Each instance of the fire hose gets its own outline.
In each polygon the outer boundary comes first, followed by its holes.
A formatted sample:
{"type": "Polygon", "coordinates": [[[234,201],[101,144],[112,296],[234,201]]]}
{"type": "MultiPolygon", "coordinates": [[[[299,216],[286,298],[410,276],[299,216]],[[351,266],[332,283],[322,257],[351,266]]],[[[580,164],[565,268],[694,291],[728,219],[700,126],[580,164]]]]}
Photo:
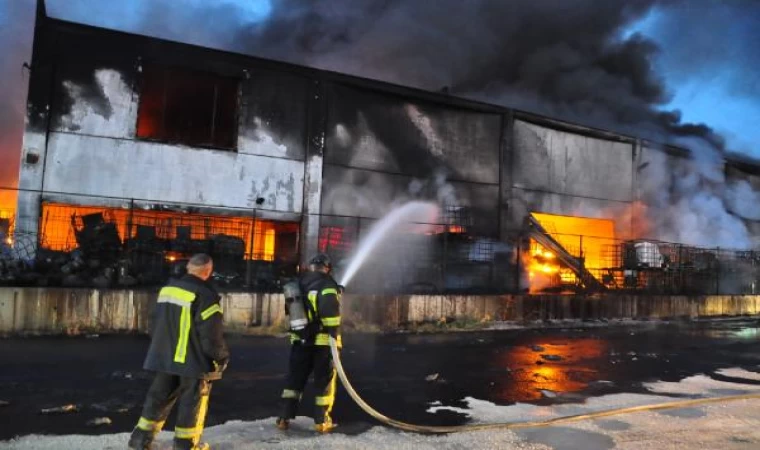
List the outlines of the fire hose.
{"type": "Polygon", "coordinates": [[[692,399],[614,409],[575,415],[559,417],[542,421],[458,425],[454,426],[432,426],[411,424],[390,418],[375,410],[360,397],[349,381],[342,364],[335,340],[330,336],[330,346],[334,364],[340,380],[349,395],[362,410],[383,424],[399,429],[410,432],[430,434],[441,434],[502,429],[514,429],[544,427],[605,417],[639,412],[675,409],[742,400],[753,399],[760,399],[760,393],[753,393],[729,396],[692,399]]]}

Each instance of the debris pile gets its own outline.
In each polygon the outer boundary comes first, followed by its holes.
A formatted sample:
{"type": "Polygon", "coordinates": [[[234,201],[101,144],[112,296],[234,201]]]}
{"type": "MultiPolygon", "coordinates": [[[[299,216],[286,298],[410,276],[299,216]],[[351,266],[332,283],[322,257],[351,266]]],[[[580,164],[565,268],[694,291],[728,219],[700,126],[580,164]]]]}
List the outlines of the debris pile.
{"type": "Polygon", "coordinates": [[[43,235],[39,240],[39,249],[36,235],[10,237],[10,222],[6,219],[0,220],[0,285],[25,286],[53,286],[109,288],[128,288],[136,286],[156,286],[162,284],[171,276],[183,276],[188,257],[196,253],[208,253],[214,258],[215,270],[211,278],[222,288],[247,288],[276,290],[281,284],[280,280],[289,265],[283,261],[247,261],[246,243],[242,238],[225,234],[207,234],[207,239],[193,238],[192,226],[177,226],[167,233],[165,225],[130,224],[128,236],[122,238],[116,221],[101,212],[82,215],[74,214],[63,224],[76,242],[64,245],[51,245],[43,235]],[[63,247],[74,247],[70,250],[51,250],[63,247]]]}
{"type": "Polygon", "coordinates": [[[58,407],[45,408],[40,410],[40,413],[48,415],[51,414],[61,414],[74,413],[79,412],[80,408],[79,405],[72,404],[63,405],[58,407]]]}

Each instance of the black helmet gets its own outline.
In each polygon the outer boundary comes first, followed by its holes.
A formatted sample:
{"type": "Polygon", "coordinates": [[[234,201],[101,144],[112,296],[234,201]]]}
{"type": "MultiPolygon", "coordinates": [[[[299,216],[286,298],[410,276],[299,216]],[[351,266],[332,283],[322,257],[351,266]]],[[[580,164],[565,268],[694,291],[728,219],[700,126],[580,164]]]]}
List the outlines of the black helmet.
{"type": "Polygon", "coordinates": [[[310,265],[321,266],[331,269],[332,267],[332,263],[330,258],[327,254],[323,253],[318,253],[311,258],[309,262],[310,265]]]}

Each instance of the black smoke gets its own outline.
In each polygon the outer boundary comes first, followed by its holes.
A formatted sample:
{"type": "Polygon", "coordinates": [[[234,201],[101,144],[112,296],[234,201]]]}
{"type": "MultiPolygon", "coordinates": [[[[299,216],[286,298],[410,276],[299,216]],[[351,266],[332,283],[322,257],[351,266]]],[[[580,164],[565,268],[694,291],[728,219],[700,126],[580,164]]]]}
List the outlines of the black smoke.
{"type": "Polygon", "coordinates": [[[341,0],[329,2],[278,1],[268,22],[240,30],[235,40],[240,46],[240,50],[432,90],[446,89],[451,93],[602,127],[612,127],[625,132],[652,133],[678,127],[676,114],[662,115],[657,108],[669,101],[669,93],[654,69],[653,58],[659,50],[655,44],[638,35],[623,40],[622,30],[664,1],[611,2],[595,0],[567,1],[456,1],[414,2],[386,0],[341,0]]]}

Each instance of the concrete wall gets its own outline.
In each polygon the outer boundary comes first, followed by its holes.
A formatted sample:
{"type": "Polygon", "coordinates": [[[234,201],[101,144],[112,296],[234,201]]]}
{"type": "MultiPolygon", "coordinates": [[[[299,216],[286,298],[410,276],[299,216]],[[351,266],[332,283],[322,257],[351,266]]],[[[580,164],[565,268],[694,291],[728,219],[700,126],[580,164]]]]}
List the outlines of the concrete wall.
{"type": "MultiPolygon", "coordinates": [[[[760,315],[760,296],[642,296],[612,295],[595,297],[550,295],[542,296],[514,295],[494,296],[344,296],[342,304],[343,322],[347,329],[378,328],[388,330],[400,329],[411,323],[434,322],[441,320],[507,321],[522,322],[549,320],[630,319],[668,319],[760,315]]],[[[156,293],[145,291],[104,291],[85,289],[0,288],[0,334],[69,334],[123,332],[146,332],[149,328],[150,316],[156,293]]],[[[283,331],[285,326],[284,299],[280,294],[236,294],[224,294],[222,302],[227,330],[234,333],[275,333],[283,331]]]]}
{"type": "MultiPolygon", "coordinates": [[[[151,314],[156,298],[156,293],[151,291],[75,289],[21,288],[0,288],[0,334],[24,333],[57,334],[76,334],[88,332],[145,332],[149,329],[151,314]]],[[[229,331],[245,331],[250,327],[276,327],[283,323],[284,316],[283,296],[268,294],[224,294],[222,300],[226,324],[229,331]]]]}
{"type": "Polygon", "coordinates": [[[634,143],[600,139],[538,125],[516,119],[513,126],[512,206],[511,211],[511,222],[517,227],[530,211],[555,214],[610,218],[614,218],[620,207],[634,201],[634,143]]]}
{"type": "Polygon", "coordinates": [[[240,208],[254,208],[257,196],[265,199],[264,208],[277,211],[299,213],[303,202],[303,162],[284,160],[205,149],[189,149],[171,145],[62,133],[51,133],[48,149],[48,167],[45,172],[45,188],[49,191],[70,193],[72,200],[77,200],[76,194],[82,194],[77,203],[92,204],[92,200],[86,195],[144,199],[154,199],[160,195],[160,201],[215,205],[240,208]]]}

